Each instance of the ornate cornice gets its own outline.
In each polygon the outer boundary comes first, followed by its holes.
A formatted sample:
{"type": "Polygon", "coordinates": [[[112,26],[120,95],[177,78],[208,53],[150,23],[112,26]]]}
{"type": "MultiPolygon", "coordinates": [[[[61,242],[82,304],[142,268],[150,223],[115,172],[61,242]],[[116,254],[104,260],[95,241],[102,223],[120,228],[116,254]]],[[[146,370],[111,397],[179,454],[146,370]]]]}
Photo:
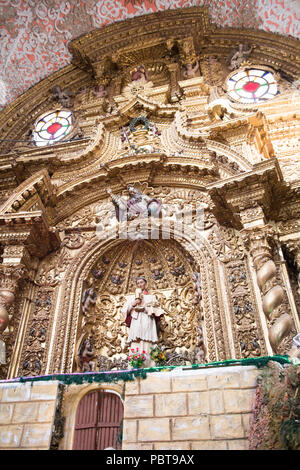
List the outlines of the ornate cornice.
{"type": "Polygon", "coordinates": [[[288,186],[284,183],[280,167],[276,159],[272,159],[253,165],[252,171],[243,173],[233,177],[225,179],[219,182],[213,183],[208,186],[208,192],[215,205],[214,211],[217,215],[218,219],[224,221],[227,217],[240,229],[243,225],[241,217],[245,219],[245,210],[252,210],[252,214],[256,218],[262,218],[265,216],[268,218],[274,218],[279,212],[282,198],[278,197],[283,189],[288,186]],[[258,206],[263,210],[262,214],[257,212],[258,206]],[[253,210],[256,210],[254,215],[253,210]]]}

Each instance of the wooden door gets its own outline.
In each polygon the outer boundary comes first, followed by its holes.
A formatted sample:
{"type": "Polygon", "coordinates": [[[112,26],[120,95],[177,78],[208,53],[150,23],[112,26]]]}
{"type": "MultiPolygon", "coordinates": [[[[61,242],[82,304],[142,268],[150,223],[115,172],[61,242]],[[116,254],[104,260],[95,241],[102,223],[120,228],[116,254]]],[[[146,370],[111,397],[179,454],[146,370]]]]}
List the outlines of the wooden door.
{"type": "Polygon", "coordinates": [[[89,393],[82,398],[78,406],[76,416],[75,431],[73,447],[74,450],[102,450],[108,447],[119,448],[117,440],[121,421],[123,417],[123,405],[118,395],[101,390],[89,393]]]}

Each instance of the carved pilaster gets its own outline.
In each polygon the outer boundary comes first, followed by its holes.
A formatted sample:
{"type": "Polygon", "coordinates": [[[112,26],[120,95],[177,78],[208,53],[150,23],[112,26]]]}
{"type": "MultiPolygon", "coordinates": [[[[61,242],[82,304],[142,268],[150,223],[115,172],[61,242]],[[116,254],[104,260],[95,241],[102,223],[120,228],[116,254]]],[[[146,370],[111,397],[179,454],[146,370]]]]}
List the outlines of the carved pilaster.
{"type": "Polygon", "coordinates": [[[9,324],[9,312],[10,308],[14,302],[16,293],[18,286],[18,282],[21,278],[25,278],[27,274],[27,269],[23,264],[9,265],[1,264],[0,267],[0,348],[1,352],[0,357],[0,364],[6,364],[6,349],[5,345],[6,343],[5,338],[3,334],[8,326],[9,324]]]}

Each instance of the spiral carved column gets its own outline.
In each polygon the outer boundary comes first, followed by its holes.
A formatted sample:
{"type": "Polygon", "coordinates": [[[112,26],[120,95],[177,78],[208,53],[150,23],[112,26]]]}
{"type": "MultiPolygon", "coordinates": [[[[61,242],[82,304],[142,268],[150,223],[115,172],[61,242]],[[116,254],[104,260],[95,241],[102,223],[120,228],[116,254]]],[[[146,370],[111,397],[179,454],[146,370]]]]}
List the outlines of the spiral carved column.
{"type": "MultiPolygon", "coordinates": [[[[278,314],[278,309],[283,302],[285,293],[282,286],[278,282],[276,278],[276,266],[272,258],[272,250],[268,240],[272,235],[269,226],[258,229],[243,230],[243,235],[252,258],[257,278],[258,285],[263,297],[262,304],[264,314],[268,320],[273,320],[278,314]]],[[[289,314],[283,312],[275,321],[269,329],[269,341],[274,352],[277,352],[279,346],[283,339],[289,334],[293,327],[293,320],[289,314]]]]}

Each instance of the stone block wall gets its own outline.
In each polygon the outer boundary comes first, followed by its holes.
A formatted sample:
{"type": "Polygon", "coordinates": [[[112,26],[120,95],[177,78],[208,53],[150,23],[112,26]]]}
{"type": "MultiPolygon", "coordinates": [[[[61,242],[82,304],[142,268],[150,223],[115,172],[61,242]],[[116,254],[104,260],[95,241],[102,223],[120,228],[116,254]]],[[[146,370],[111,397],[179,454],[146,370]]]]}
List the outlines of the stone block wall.
{"type": "Polygon", "coordinates": [[[248,450],[248,444],[249,422],[259,370],[253,366],[233,366],[208,369],[188,370],[181,370],[175,369],[171,372],[161,372],[148,374],[147,379],[141,379],[126,383],[124,410],[123,450],[248,450]]]}
{"type": "Polygon", "coordinates": [[[57,381],[48,381],[50,382],[0,383],[0,450],[11,449],[29,449],[44,450],[49,449],[55,412],[59,385],[57,381]]]}

